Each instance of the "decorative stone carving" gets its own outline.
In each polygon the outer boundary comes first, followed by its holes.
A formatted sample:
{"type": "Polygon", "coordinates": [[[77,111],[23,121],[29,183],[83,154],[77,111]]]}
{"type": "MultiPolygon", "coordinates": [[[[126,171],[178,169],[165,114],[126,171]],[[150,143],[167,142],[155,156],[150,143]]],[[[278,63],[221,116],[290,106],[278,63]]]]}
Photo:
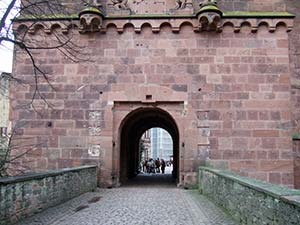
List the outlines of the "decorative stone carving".
{"type": "Polygon", "coordinates": [[[197,13],[197,15],[199,23],[199,27],[201,30],[210,31],[216,31],[220,30],[220,25],[222,16],[222,12],[217,6],[217,2],[212,0],[205,0],[201,3],[200,4],[200,9],[197,13]]]}
{"type": "Polygon", "coordinates": [[[107,4],[107,8],[106,10],[108,15],[119,16],[126,16],[131,14],[131,11],[127,3],[128,3],[128,0],[109,0],[107,4]]]}
{"type": "Polygon", "coordinates": [[[89,130],[89,135],[92,136],[100,136],[101,135],[101,131],[102,131],[101,127],[97,126],[92,126],[88,128],[89,130]]]}
{"type": "Polygon", "coordinates": [[[101,146],[99,145],[90,145],[88,150],[88,154],[93,157],[99,157],[101,152],[101,146]]]}
{"type": "Polygon", "coordinates": [[[100,0],[92,0],[92,6],[99,8],[102,7],[102,3],[101,5],[100,0]]]}
{"type": "Polygon", "coordinates": [[[175,0],[176,1],[176,5],[175,9],[177,10],[179,9],[183,9],[187,6],[186,5],[187,0],[175,0]]]}
{"type": "Polygon", "coordinates": [[[91,111],[93,112],[89,112],[89,120],[98,120],[98,121],[102,119],[102,112],[100,111],[91,111]]]}
{"type": "Polygon", "coordinates": [[[102,127],[101,128],[102,113],[99,111],[91,111],[93,112],[89,112],[89,126],[88,128],[90,137],[91,136],[99,136],[101,135],[102,127]]]}
{"type": "Polygon", "coordinates": [[[172,14],[183,14],[187,15],[195,13],[194,12],[193,1],[191,0],[175,0],[175,4],[176,4],[175,8],[169,10],[169,13],[172,14]]]}
{"type": "Polygon", "coordinates": [[[80,26],[79,30],[81,33],[96,32],[100,31],[101,27],[102,27],[103,19],[104,16],[101,10],[95,7],[89,7],[87,8],[86,8],[79,13],[80,22],[80,26]]]}
{"type": "Polygon", "coordinates": [[[129,8],[127,4],[128,0],[111,0],[112,3],[115,9],[120,10],[129,10],[129,8]]]}
{"type": "MultiPolygon", "coordinates": [[[[264,12],[230,12],[222,13],[216,6],[210,7],[204,7],[202,2],[203,7],[196,12],[197,17],[191,16],[191,18],[183,17],[173,17],[173,14],[178,15],[182,14],[187,15],[186,11],[189,7],[188,2],[192,0],[187,0],[186,8],[182,10],[175,10],[162,17],[158,16],[158,18],[147,17],[143,18],[135,17],[134,14],[127,18],[125,17],[130,14],[130,10],[115,10],[111,4],[112,10],[109,14],[110,16],[114,15],[115,19],[104,20],[105,16],[100,16],[101,22],[101,33],[105,33],[113,23],[116,28],[117,32],[122,33],[127,24],[132,24],[136,33],[140,33],[145,24],[150,25],[153,33],[160,32],[162,24],[169,24],[173,32],[180,32],[182,24],[191,24],[195,32],[199,32],[208,30],[211,31],[213,30],[221,32],[224,27],[232,27],[235,32],[239,32],[244,25],[246,24],[251,27],[251,32],[255,32],[263,27],[264,30],[267,25],[268,31],[273,32],[281,26],[285,26],[288,33],[293,29],[293,23],[294,15],[289,13],[277,12],[268,13],[264,12]]],[[[96,31],[100,30],[98,26],[91,27],[79,20],[75,16],[73,20],[66,20],[60,21],[60,18],[54,19],[49,16],[49,21],[44,21],[40,22],[35,19],[33,21],[29,20],[16,20],[14,23],[13,30],[15,34],[22,34],[26,32],[33,35],[40,30],[50,35],[55,30],[66,34],[71,30],[78,28],[81,33],[96,31]]],[[[83,10],[80,14],[81,18],[89,12],[87,10],[83,10]]],[[[92,12],[92,18],[94,15],[92,12]]],[[[98,11],[99,16],[99,8],[98,11]]]]}

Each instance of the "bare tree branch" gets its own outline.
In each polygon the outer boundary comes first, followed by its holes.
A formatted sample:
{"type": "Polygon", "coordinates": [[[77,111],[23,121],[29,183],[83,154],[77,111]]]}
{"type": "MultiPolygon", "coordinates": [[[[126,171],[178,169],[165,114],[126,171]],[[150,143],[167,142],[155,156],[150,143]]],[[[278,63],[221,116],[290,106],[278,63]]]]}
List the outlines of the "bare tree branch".
{"type": "MultiPolygon", "coordinates": [[[[0,45],[7,43],[11,43],[15,45],[15,50],[21,52],[23,58],[30,62],[32,69],[32,74],[26,77],[22,75],[18,77],[13,74],[9,75],[9,79],[21,85],[29,85],[33,97],[29,96],[29,100],[24,101],[24,108],[32,110],[39,114],[38,110],[35,106],[34,101],[39,98],[45,103],[45,107],[53,108],[53,106],[42,89],[43,85],[48,85],[52,91],[57,91],[52,82],[51,72],[47,71],[47,67],[45,67],[36,53],[43,51],[45,52],[54,50],[61,54],[62,58],[74,63],[91,61],[90,56],[86,51],[85,46],[81,46],[73,40],[74,34],[71,32],[59,32],[56,28],[51,26],[51,21],[46,19],[40,19],[47,16],[53,20],[59,15],[69,15],[73,11],[78,12],[78,4],[73,8],[68,5],[64,5],[61,0],[54,0],[50,1],[42,0],[11,0],[5,10],[0,22],[0,45]],[[39,35],[42,40],[36,38],[33,34],[39,23],[52,34],[39,35]],[[20,28],[20,30],[13,32],[13,25],[18,23],[23,17],[26,21],[26,26],[20,28]]],[[[36,144],[27,143],[30,138],[24,137],[18,134],[19,130],[25,128],[20,128],[21,124],[17,124],[13,128],[9,136],[5,137],[5,146],[1,145],[0,148],[5,148],[5,153],[0,156],[0,177],[8,174],[10,165],[18,165],[15,170],[20,172],[24,169],[23,164],[19,162],[24,160],[30,152],[42,147],[44,143],[36,144]]],[[[86,1],[82,0],[79,5],[83,7],[97,5],[97,1],[86,1]]],[[[72,19],[63,20],[58,21],[66,27],[74,26],[72,19]]]]}
{"type": "MultiPolygon", "coordinates": [[[[6,21],[8,17],[11,12],[11,11],[15,5],[16,1],[17,0],[12,0],[8,6],[8,7],[5,12],[2,18],[1,17],[0,26],[0,31],[2,31],[2,30],[5,26],[6,21]]],[[[0,39],[0,43],[1,45],[1,41],[0,39]]]]}
{"type": "MultiPolygon", "coordinates": [[[[50,86],[53,91],[56,91],[49,79],[49,74],[43,68],[43,67],[35,57],[33,53],[40,50],[56,50],[61,53],[62,56],[74,63],[85,62],[90,61],[90,55],[84,52],[84,46],[80,46],[73,42],[73,35],[59,33],[54,30],[51,33],[43,42],[37,41],[29,34],[29,30],[34,28],[37,23],[42,24],[47,29],[51,29],[46,21],[40,20],[38,19],[42,16],[49,15],[52,19],[59,15],[67,15],[71,12],[62,4],[62,1],[58,0],[47,1],[45,0],[22,0],[18,6],[17,4],[18,0],[12,0],[7,8],[3,17],[1,20],[0,29],[0,44],[7,42],[12,43],[27,54],[31,62],[33,70],[32,76],[35,89],[32,94],[32,98],[29,104],[35,111],[37,111],[34,106],[33,103],[35,99],[41,99],[52,109],[52,105],[47,100],[39,88],[39,84],[42,82],[46,82],[50,86]],[[18,21],[19,16],[26,18],[32,18],[28,25],[29,25],[28,29],[14,35],[12,29],[13,21],[18,21]],[[15,11],[11,21],[8,22],[8,18],[12,11],[15,11]]],[[[82,0],[81,5],[89,6],[93,5],[95,1],[86,1],[82,0]]],[[[66,25],[72,24],[70,19],[69,21],[65,21],[66,25]]],[[[17,79],[12,74],[10,79],[17,79]]],[[[25,82],[18,78],[19,83],[25,82]]],[[[59,22],[63,23],[65,22],[61,21],[59,22]]]]}
{"type": "Polygon", "coordinates": [[[34,142],[32,136],[31,138],[25,137],[21,137],[17,135],[17,131],[20,127],[24,126],[24,122],[18,122],[12,129],[11,134],[3,138],[5,139],[0,139],[1,143],[0,148],[0,153],[4,151],[5,152],[0,155],[0,177],[8,176],[11,173],[15,174],[19,174],[20,172],[24,172],[24,166],[20,165],[19,159],[20,159],[29,154],[30,153],[35,151],[41,147],[42,147],[46,144],[43,142],[33,144],[34,142]],[[18,164],[21,168],[16,167],[10,165],[15,165],[18,164]],[[24,143],[28,143],[29,144],[24,144],[24,143]]]}

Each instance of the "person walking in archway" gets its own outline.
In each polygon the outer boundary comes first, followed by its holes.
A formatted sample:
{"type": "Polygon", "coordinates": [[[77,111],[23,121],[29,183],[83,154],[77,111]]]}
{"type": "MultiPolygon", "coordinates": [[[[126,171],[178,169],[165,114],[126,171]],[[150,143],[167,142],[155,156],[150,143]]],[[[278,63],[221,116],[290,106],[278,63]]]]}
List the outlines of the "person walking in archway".
{"type": "Polygon", "coordinates": [[[144,173],[148,173],[149,172],[148,167],[147,163],[148,165],[148,161],[146,158],[143,162],[143,171],[144,173]]]}
{"type": "Polygon", "coordinates": [[[162,160],[161,158],[161,170],[163,175],[165,172],[166,163],[163,158],[162,160]]]}
{"type": "Polygon", "coordinates": [[[156,169],[156,173],[160,173],[160,160],[158,157],[155,161],[156,169]]]}

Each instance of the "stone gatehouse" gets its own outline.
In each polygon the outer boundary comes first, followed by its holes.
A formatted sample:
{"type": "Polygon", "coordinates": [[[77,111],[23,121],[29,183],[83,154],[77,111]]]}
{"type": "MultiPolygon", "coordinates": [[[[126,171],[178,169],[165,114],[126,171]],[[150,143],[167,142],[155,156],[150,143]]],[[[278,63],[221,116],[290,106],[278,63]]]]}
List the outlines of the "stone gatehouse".
{"type": "Polygon", "coordinates": [[[228,169],[243,175],[294,187],[294,162],[292,147],[292,120],[291,79],[289,52],[289,33],[293,27],[294,16],[286,11],[284,0],[265,1],[255,0],[218,1],[184,0],[107,0],[86,6],[76,1],[64,1],[65,7],[71,11],[70,15],[31,17],[21,16],[13,25],[17,35],[27,34],[26,39],[49,44],[57,34],[72,39],[74,46],[84,47],[78,52],[89,59],[72,60],[57,49],[39,49],[33,53],[37,59],[36,63],[47,73],[51,86],[41,78],[37,89],[33,78],[34,72],[30,59],[21,49],[16,49],[13,75],[27,81],[27,86],[15,84],[10,93],[13,97],[11,115],[12,121],[27,121],[26,125],[18,129],[19,134],[25,137],[35,137],[36,141],[48,141],[45,145],[24,157],[21,162],[31,170],[42,170],[93,164],[99,165],[99,184],[108,186],[121,184],[136,173],[138,166],[138,141],[147,128],[160,127],[168,131],[173,139],[175,175],[179,185],[192,185],[196,183],[198,167],[205,164],[228,169]],[[32,103],[30,107],[25,107],[26,103],[32,103]],[[32,102],[33,95],[38,97],[32,102]]]}

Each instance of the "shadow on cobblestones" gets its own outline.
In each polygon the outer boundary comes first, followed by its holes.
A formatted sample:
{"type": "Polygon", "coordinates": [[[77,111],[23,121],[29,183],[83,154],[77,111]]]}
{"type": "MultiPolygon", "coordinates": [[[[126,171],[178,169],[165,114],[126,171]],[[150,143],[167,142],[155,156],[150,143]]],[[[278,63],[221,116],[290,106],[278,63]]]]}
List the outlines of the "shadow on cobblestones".
{"type": "Polygon", "coordinates": [[[140,174],[137,176],[127,181],[122,187],[141,187],[145,186],[150,187],[162,187],[166,188],[169,187],[176,187],[176,181],[172,176],[171,174],[140,174]]]}
{"type": "Polygon", "coordinates": [[[178,188],[171,188],[169,187],[163,188],[153,186],[145,187],[135,186],[133,185],[128,187],[115,188],[111,189],[97,189],[97,191],[84,194],[65,203],[48,209],[30,218],[24,220],[19,223],[21,225],[110,225],[237,225],[230,217],[228,217],[225,213],[197,191],[193,190],[186,190],[178,188]],[[90,199],[100,199],[89,203],[90,199]],[[76,210],[79,206],[81,210],[76,210]]]}
{"type": "Polygon", "coordinates": [[[221,210],[196,190],[185,190],[176,187],[176,183],[171,174],[139,174],[138,176],[130,180],[125,184],[118,188],[106,189],[97,189],[97,191],[84,194],[65,203],[48,209],[36,215],[21,221],[18,225],[117,225],[236,225],[236,223],[221,210]]]}

